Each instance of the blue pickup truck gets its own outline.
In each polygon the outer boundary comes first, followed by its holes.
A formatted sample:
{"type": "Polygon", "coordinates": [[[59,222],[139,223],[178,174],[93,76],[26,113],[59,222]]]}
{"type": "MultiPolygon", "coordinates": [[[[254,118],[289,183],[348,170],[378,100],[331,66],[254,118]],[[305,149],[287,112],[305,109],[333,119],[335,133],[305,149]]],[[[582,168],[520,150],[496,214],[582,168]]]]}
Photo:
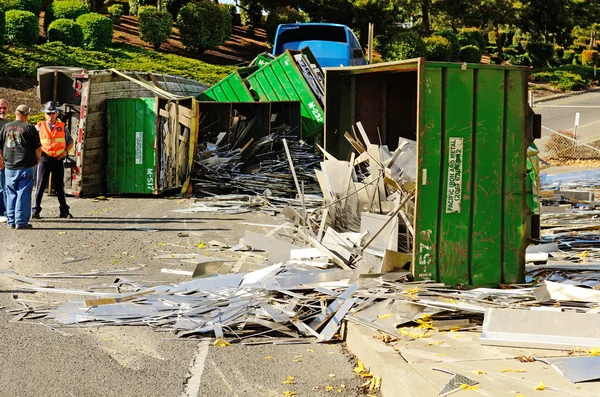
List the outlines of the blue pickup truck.
{"type": "Polygon", "coordinates": [[[339,24],[323,23],[295,23],[293,24],[283,24],[278,26],[274,42],[273,51],[273,55],[277,56],[289,49],[294,50],[298,50],[308,46],[321,67],[357,66],[367,64],[363,51],[354,33],[347,26],[339,24]]]}

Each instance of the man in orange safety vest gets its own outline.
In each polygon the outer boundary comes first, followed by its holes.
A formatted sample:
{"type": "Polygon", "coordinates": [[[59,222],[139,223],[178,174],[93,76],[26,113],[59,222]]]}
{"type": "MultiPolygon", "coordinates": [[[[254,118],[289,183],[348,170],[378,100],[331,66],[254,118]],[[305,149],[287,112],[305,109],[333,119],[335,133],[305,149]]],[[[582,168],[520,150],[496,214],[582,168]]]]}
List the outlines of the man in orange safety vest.
{"type": "Polygon", "coordinates": [[[69,150],[73,147],[74,143],[69,131],[65,124],[57,119],[58,106],[52,101],[48,101],[41,110],[45,115],[45,121],[40,122],[35,126],[39,132],[40,141],[42,145],[42,154],[37,170],[35,200],[32,217],[36,219],[40,219],[41,205],[43,195],[48,183],[50,173],[52,173],[52,181],[60,206],[59,218],[70,218],[74,217],[70,213],[70,208],[67,204],[64,189],[64,162],[69,150]]]}

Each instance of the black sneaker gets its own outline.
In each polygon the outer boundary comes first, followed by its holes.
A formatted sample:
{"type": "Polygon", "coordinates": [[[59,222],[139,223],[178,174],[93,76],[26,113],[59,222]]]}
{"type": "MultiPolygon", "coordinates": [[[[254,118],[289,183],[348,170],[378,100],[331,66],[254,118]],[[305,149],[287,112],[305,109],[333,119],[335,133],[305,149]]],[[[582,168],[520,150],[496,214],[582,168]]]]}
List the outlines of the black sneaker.
{"type": "Polygon", "coordinates": [[[16,229],[33,229],[33,226],[30,224],[26,224],[28,225],[18,225],[17,224],[16,229]]]}
{"type": "Polygon", "coordinates": [[[41,219],[41,217],[39,213],[35,213],[32,215],[32,219],[41,219]]]}
{"type": "Polygon", "coordinates": [[[64,218],[71,219],[73,218],[72,214],[68,213],[64,214],[60,214],[59,217],[60,218],[64,218]]]}

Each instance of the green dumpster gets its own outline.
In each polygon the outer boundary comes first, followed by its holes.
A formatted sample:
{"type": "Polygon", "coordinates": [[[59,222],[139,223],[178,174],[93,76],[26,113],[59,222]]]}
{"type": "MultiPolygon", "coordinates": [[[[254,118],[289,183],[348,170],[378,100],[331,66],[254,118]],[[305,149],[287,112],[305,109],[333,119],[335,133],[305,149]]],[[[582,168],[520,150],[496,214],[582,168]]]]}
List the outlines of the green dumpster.
{"type": "Polygon", "coordinates": [[[428,279],[454,286],[492,286],[524,282],[525,250],[531,237],[528,233],[537,222],[527,203],[527,149],[540,132],[534,128],[533,117],[527,102],[527,68],[471,64],[460,64],[427,62],[417,59],[357,67],[327,69],[326,82],[327,91],[325,140],[326,150],[340,158],[347,157],[352,150],[344,135],[355,122],[362,121],[371,142],[381,142],[394,151],[400,139],[416,140],[417,150],[412,271],[417,280],[428,279]]]}
{"type": "Polygon", "coordinates": [[[304,138],[313,136],[322,132],[324,125],[324,113],[322,105],[304,76],[300,67],[294,57],[296,55],[304,55],[318,70],[322,74],[318,64],[307,48],[300,51],[287,51],[248,77],[251,88],[258,96],[261,102],[296,101],[301,101],[302,131],[304,138]]]}
{"type": "Polygon", "coordinates": [[[158,100],[154,98],[128,98],[107,100],[107,122],[108,126],[106,175],[107,181],[107,193],[118,193],[153,194],[155,190],[155,174],[157,159],[155,147],[157,126],[156,125],[156,117],[158,110],[158,100]]]}
{"type": "Polygon", "coordinates": [[[259,67],[250,67],[237,70],[202,93],[197,100],[204,101],[231,102],[254,102],[254,98],[244,83],[245,76],[257,70],[259,67]]]}

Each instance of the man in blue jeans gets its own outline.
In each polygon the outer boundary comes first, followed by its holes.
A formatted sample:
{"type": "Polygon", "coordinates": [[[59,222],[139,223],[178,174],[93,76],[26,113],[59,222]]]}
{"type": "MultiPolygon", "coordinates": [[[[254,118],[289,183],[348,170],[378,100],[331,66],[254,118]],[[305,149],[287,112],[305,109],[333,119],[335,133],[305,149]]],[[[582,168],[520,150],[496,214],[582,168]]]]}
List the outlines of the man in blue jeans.
{"type": "MultiPolygon", "coordinates": [[[[5,185],[5,180],[4,169],[0,169],[0,217],[6,217],[6,209],[5,204],[6,200],[5,185]]],[[[0,99],[0,131],[3,126],[9,122],[7,118],[8,112],[8,102],[4,99],[0,99]]],[[[3,219],[2,221],[4,222],[7,220],[3,219]]]]}
{"type": "Polygon", "coordinates": [[[29,224],[31,215],[31,202],[32,196],[34,167],[39,163],[42,149],[38,132],[33,126],[27,123],[30,108],[26,105],[19,105],[15,112],[16,120],[5,125],[0,131],[0,168],[5,169],[7,200],[6,204],[7,210],[7,223],[10,228],[25,229],[31,229],[33,225],[29,224]]]}

